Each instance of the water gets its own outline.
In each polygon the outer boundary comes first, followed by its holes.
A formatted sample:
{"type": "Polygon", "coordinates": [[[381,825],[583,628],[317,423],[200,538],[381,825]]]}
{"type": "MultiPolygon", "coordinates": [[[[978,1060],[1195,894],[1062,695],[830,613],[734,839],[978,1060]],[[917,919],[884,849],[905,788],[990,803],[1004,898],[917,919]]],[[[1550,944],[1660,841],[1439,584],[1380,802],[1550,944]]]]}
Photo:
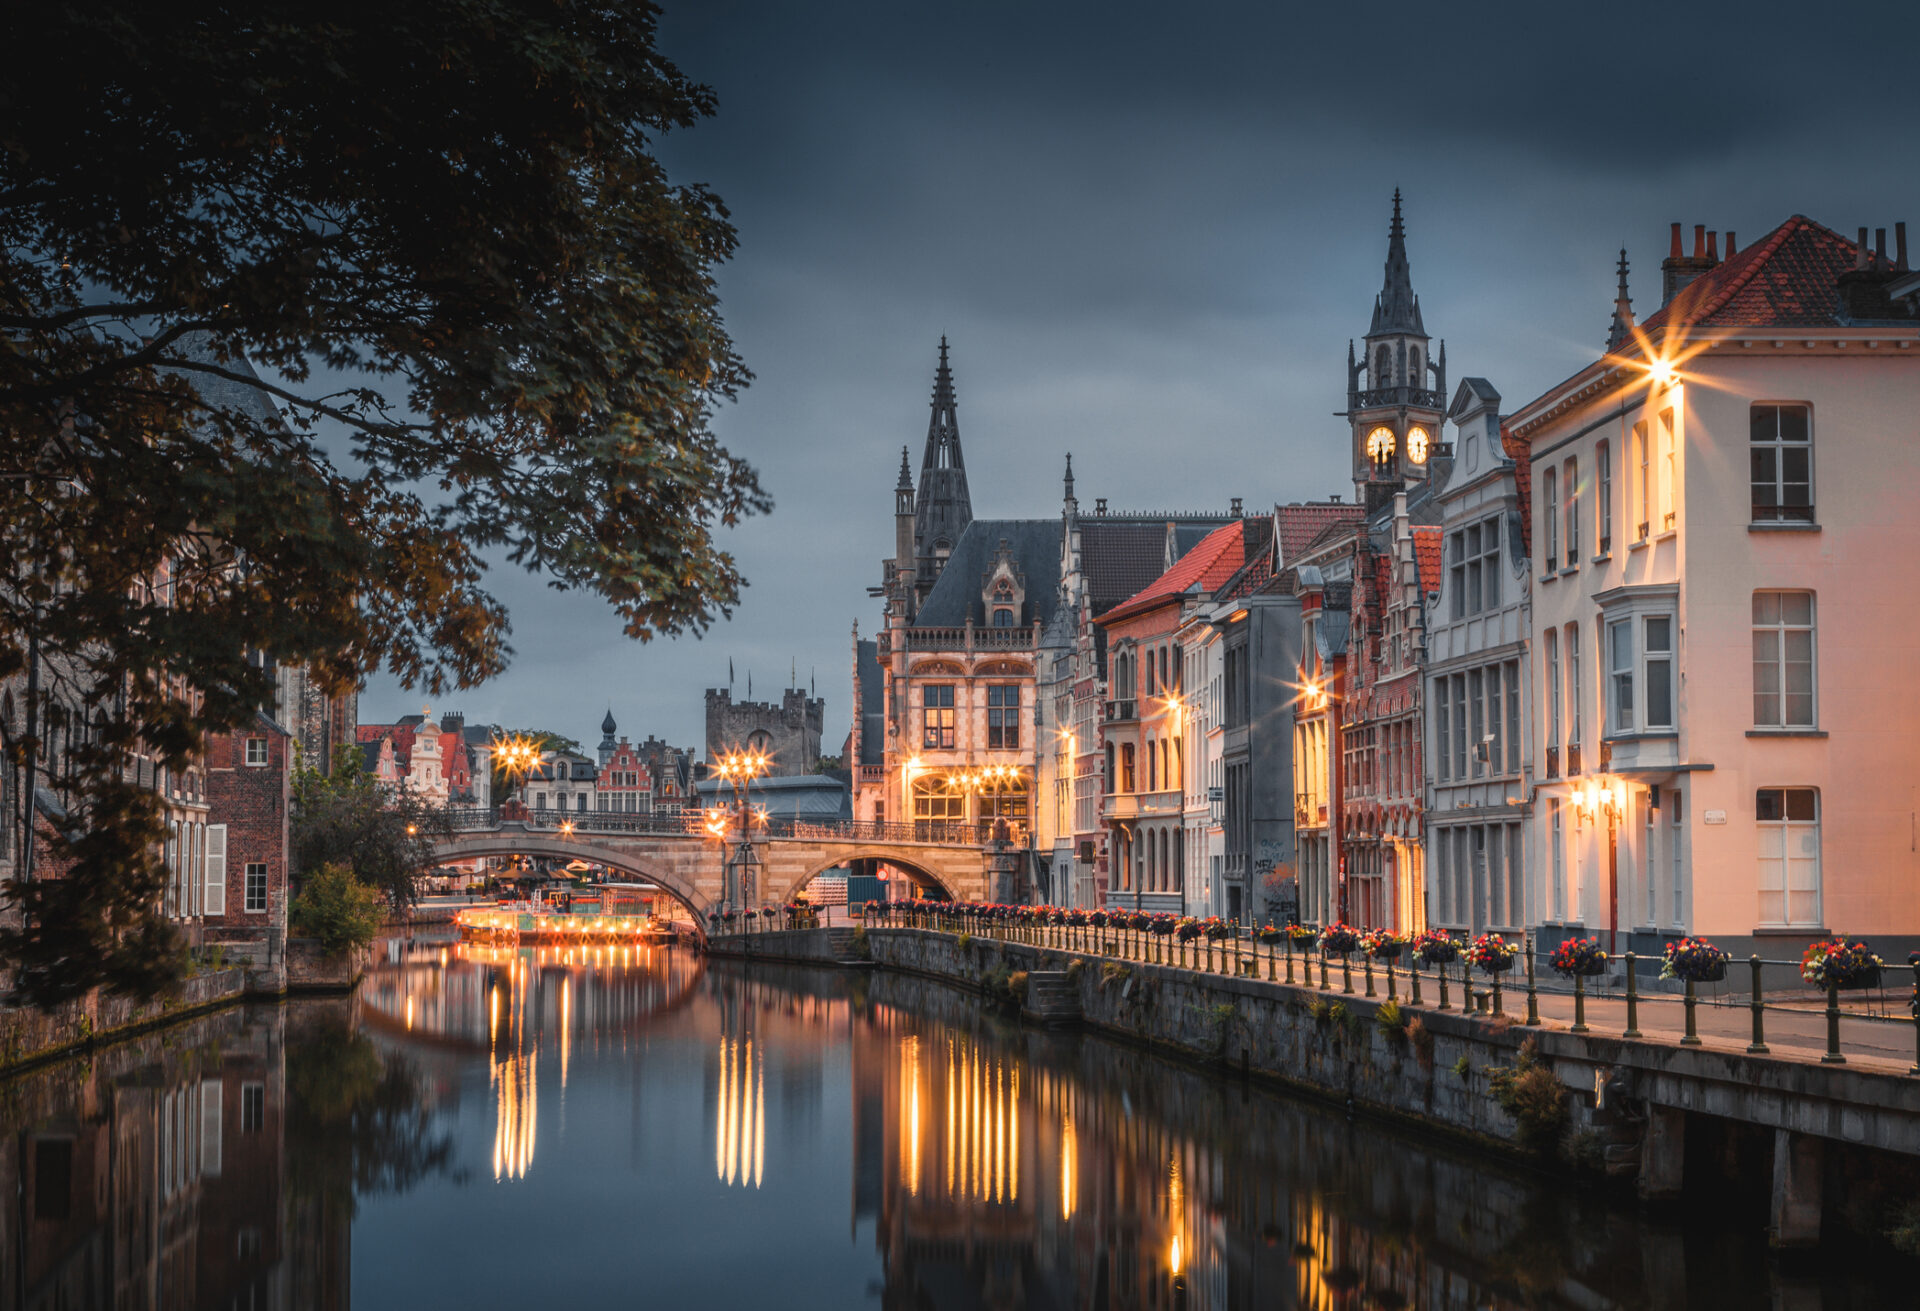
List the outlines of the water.
{"type": "Polygon", "coordinates": [[[434,1307],[1123,1308],[1912,1307],[1913,1270],[1829,1252],[1808,1269],[1784,1274],[1769,1261],[1747,1197],[1693,1210],[1687,1229],[1656,1226],[1606,1199],[1326,1108],[1266,1094],[1096,1038],[1040,1034],[979,1014],[977,999],[903,977],[710,965],[685,950],[513,951],[396,944],[355,1000],[234,1009],[0,1085],[0,1214],[8,1231],[0,1307],[434,1307]]]}

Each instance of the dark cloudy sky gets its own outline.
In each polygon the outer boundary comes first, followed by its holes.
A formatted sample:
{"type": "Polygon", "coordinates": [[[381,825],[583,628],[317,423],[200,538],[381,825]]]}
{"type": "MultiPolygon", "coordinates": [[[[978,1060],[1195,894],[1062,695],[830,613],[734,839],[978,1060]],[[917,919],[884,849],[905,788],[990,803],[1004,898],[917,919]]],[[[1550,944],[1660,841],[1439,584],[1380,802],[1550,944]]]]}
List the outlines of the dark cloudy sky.
{"type": "MultiPolygon", "coordinates": [[[[1920,120],[1904,58],[1917,25],[1910,5],[1279,5],[668,0],[660,31],[665,53],[719,95],[719,116],[665,145],[677,177],[711,184],[732,208],[741,250],[720,278],[730,328],[757,381],[715,424],[729,446],[758,464],[777,510],[724,536],[752,583],[734,617],[701,639],[630,643],[604,605],[504,573],[494,583],[513,609],[517,660],[506,676],[439,702],[479,720],[552,728],[591,743],[609,704],[625,733],[701,743],[704,687],[724,684],[729,657],[759,699],[813,672],[826,699],[830,752],[847,732],[851,624],[871,636],[880,611],[866,595],[892,542],[891,496],[903,442],[919,460],[938,336],[950,336],[975,514],[988,518],[1057,514],[1063,454],[1072,450],[1082,503],[1104,494],[1116,508],[1209,508],[1350,494],[1342,408],[1346,341],[1363,333],[1382,274],[1391,191],[1404,190],[1413,280],[1430,334],[1446,340],[1451,377],[1487,376],[1514,408],[1598,355],[1611,309],[1616,250],[1628,247],[1637,309],[1653,309],[1670,220],[1736,230],[1743,247],[1797,211],[1844,231],[1920,218],[1920,120]]],[[[368,723],[419,708],[426,698],[377,678],[361,698],[368,723]]]]}

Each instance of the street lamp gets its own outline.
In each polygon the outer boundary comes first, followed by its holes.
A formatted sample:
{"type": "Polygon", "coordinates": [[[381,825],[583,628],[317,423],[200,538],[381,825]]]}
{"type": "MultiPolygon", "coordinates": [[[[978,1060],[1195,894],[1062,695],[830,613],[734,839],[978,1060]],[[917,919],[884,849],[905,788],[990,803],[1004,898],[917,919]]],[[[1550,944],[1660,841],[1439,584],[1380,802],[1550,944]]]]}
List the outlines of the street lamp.
{"type": "MultiPolygon", "coordinates": [[[[752,830],[756,824],[765,827],[766,817],[764,809],[754,812],[750,805],[750,789],[754,780],[769,773],[772,765],[772,754],[762,749],[743,750],[736,748],[722,754],[715,763],[714,772],[730,786],[733,796],[732,814],[735,855],[733,863],[737,871],[738,909],[743,912],[749,908],[754,897],[752,830]]],[[[724,842],[728,835],[724,818],[717,827],[711,815],[705,824],[708,834],[724,842]]]]}

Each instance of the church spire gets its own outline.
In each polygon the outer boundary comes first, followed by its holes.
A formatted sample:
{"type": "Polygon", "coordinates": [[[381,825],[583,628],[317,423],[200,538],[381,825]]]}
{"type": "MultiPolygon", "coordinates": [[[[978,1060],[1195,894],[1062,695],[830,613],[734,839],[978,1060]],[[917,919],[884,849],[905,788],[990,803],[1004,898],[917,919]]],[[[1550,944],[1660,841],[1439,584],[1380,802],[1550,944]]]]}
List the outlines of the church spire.
{"type": "Polygon", "coordinates": [[[948,343],[943,334],[931,401],[931,412],[916,504],[915,541],[920,587],[930,588],[949,554],[973,518],[957,420],[957,400],[948,358],[948,343]]]}
{"type": "Polygon", "coordinates": [[[1396,187],[1393,198],[1393,208],[1383,288],[1376,300],[1371,326],[1367,334],[1369,338],[1388,335],[1426,336],[1417,299],[1411,289],[1409,260],[1406,251],[1400,192],[1396,187]]]}
{"type": "Polygon", "coordinates": [[[1618,350],[1629,341],[1635,324],[1631,301],[1628,291],[1628,264],[1626,250],[1622,247],[1619,258],[1617,295],[1607,341],[1607,351],[1612,352],[1618,350]]]}

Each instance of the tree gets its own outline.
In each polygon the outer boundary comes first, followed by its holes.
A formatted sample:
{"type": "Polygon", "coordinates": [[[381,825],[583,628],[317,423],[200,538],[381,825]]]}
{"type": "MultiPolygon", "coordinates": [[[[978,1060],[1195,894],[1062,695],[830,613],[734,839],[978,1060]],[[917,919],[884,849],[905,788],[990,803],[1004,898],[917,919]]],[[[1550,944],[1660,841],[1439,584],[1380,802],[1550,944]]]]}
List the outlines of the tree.
{"type": "Polygon", "coordinates": [[[711,272],[736,243],[724,205],[703,186],[673,184],[653,152],[658,137],[712,113],[715,101],[654,49],[656,8],[645,0],[487,0],[151,5],[128,0],[79,0],[14,14],[0,60],[0,674],[21,707],[0,737],[16,780],[42,767],[70,803],[48,839],[72,880],[16,883],[25,929],[0,935],[25,990],[44,1003],[100,985],[148,994],[177,974],[171,930],[159,916],[161,802],[133,780],[138,756],[176,775],[191,769],[207,732],[238,725],[269,704],[276,665],[303,665],[336,690],[381,667],[435,694],[497,674],[510,658],[508,614],[482,584],[490,561],[605,596],[634,638],[702,630],[736,603],[743,580],[715,530],[771,506],[753,471],[717,442],[708,416],[750,379],[723,327],[711,272]]]}
{"type": "Polygon", "coordinates": [[[327,864],[311,872],[290,909],[290,921],[300,935],[317,939],[326,954],[337,955],[372,943],[384,920],[382,899],[378,891],[357,879],[352,870],[342,864],[327,864]]]}
{"type": "Polygon", "coordinates": [[[451,821],[444,808],[431,805],[407,788],[391,795],[349,758],[328,775],[309,769],[297,770],[293,780],[290,830],[291,866],[296,884],[336,864],[349,871],[357,881],[381,892],[396,915],[410,909],[417,900],[418,878],[432,865],[435,842],[452,835],[451,821]]]}

